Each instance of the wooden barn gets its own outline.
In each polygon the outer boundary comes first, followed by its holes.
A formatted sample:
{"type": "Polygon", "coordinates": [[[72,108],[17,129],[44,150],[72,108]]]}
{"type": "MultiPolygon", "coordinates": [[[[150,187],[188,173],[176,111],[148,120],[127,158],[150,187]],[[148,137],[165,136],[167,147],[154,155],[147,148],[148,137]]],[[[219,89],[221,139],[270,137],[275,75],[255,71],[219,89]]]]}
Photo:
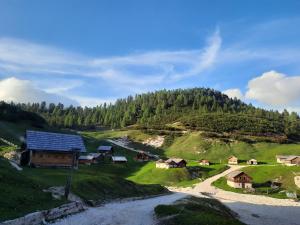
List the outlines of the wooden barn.
{"type": "Polygon", "coordinates": [[[127,158],[124,156],[112,156],[111,158],[113,163],[127,163],[127,158]]]}
{"type": "Polygon", "coordinates": [[[250,165],[257,165],[258,163],[256,159],[251,159],[247,161],[247,164],[250,165]]]}
{"type": "Polygon", "coordinates": [[[141,152],[138,152],[135,158],[135,160],[140,161],[149,161],[150,158],[148,154],[143,151],[139,151],[141,152]]]}
{"type": "Polygon", "coordinates": [[[179,158],[171,158],[165,161],[161,159],[156,162],[156,168],[163,168],[167,169],[172,168],[181,168],[186,167],[187,162],[183,159],[179,158]]]}
{"type": "Polygon", "coordinates": [[[113,147],[111,146],[99,146],[97,149],[98,152],[103,155],[110,155],[110,157],[113,153],[113,147]]]}
{"type": "Polygon", "coordinates": [[[210,165],[210,161],[206,159],[202,159],[202,161],[201,159],[199,163],[200,165],[209,166],[210,165]]]}
{"type": "Polygon", "coordinates": [[[81,136],[77,135],[47,132],[35,131],[28,130],[26,133],[26,150],[29,154],[29,165],[39,167],[71,167],[74,160],[74,164],[77,168],[78,162],[79,154],[86,151],[85,145],[81,136]]]}
{"type": "Polygon", "coordinates": [[[299,167],[300,163],[300,156],[294,155],[288,155],[282,156],[284,155],[277,155],[276,158],[278,163],[284,164],[288,166],[293,166],[298,165],[299,167]]]}
{"type": "Polygon", "coordinates": [[[227,178],[227,185],[228,185],[234,188],[252,188],[252,178],[248,175],[242,171],[234,171],[230,173],[229,173],[226,178],[227,178]]]}
{"type": "Polygon", "coordinates": [[[238,158],[234,156],[230,156],[228,159],[228,164],[235,165],[239,164],[238,163],[238,158]]]}
{"type": "Polygon", "coordinates": [[[78,161],[79,159],[79,164],[91,165],[91,164],[95,163],[95,158],[91,155],[81,155],[83,156],[79,156],[78,161]]]}

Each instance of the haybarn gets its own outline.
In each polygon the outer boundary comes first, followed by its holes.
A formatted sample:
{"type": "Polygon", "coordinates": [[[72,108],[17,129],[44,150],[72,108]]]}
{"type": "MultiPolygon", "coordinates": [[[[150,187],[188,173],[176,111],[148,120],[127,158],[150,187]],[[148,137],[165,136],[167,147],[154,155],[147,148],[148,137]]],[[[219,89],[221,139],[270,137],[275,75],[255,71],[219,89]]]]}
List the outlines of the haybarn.
{"type": "Polygon", "coordinates": [[[26,133],[26,150],[29,154],[29,160],[28,164],[32,166],[43,167],[71,167],[74,160],[74,165],[77,166],[78,162],[79,154],[86,151],[86,149],[82,138],[80,135],[76,135],[57,133],[48,132],[34,131],[28,130],[26,133]]]}

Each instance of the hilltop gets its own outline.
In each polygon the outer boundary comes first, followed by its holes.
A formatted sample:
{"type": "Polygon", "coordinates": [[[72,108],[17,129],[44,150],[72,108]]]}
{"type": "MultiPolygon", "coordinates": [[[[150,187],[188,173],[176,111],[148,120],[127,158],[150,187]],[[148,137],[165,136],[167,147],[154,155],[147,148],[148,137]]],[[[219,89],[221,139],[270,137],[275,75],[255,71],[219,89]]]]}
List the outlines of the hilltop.
{"type": "Polygon", "coordinates": [[[285,110],[281,113],[277,111],[264,110],[245,103],[237,99],[233,99],[222,93],[211,89],[201,88],[164,90],[131,96],[123,99],[119,99],[113,104],[105,104],[91,108],[74,107],[72,106],[66,107],[62,104],[55,105],[51,103],[47,106],[46,102],[30,104],[19,104],[15,106],[26,111],[36,113],[45,119],[50,126],[61,127],[76,129],[88,129],[101,127],[112,128],[122,128],[135,125],[141,129],[170,130],[188,130],[212,132],[229,135],[233,137],[244,136],[273,137],[276,142],[284,142],[288,140],[299,140],[300,128],[300,120],[297,113],[290,113],[285,110]]]}

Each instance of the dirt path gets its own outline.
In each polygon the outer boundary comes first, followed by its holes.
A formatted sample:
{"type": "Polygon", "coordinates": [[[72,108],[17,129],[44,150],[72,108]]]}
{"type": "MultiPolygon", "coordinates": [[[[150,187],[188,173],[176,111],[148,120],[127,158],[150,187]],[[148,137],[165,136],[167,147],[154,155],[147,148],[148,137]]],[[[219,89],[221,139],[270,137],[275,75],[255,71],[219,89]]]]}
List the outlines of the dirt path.
{"type": "Polygon", "coordinates": [[[56,222],[54,225],[155,225],[154,210],[155,206],[162,204],[170,204],[179,199],[185,197],[185,194],[179,193],[172,194],[163,196],[140,200],[131,201],[123,202],[118,202],[106,204],[102,207],[90,208],[84,212],[73,215],[56,222]]]}
{"type": "Polygon", "coordinates": [[[246,223],[250,225],[300,225],[300,203],[291,200],[285,199],[277,199],[269,197],[258,195],[242,194],[231,192],[226,191],[218,189],[210,184],[215,181],[221,177],[226,175],[231,172],[238,169],[242,168],[244,166],[233,166],[227,170],[222,173],[208,179],[202,182],[197,184],[194,188],[170,188],[171,191],[177,192],[184,193],[196,196],[204,196],[200,193],[203,192],[210,193],[213,197],[219,200],[230,208],[234,211],[239,214],[241,220],[246,223]]]}

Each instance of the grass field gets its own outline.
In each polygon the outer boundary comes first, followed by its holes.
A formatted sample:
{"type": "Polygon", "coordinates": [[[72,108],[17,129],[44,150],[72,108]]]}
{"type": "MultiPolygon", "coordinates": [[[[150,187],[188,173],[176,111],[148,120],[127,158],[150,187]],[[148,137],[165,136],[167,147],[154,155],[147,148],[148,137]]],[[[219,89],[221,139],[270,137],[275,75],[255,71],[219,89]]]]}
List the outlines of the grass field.
{"type": "Polygon", "coordinates": [[[223,171],[228,167],[218,164],[210,166],[199,166],[199,164],[193,163],[188,164],[187,168],[183,168],[163,169],[155,168],[155,162],[150,162],[138,171],[130,177],[128,179],[133,181],[137,183],[146,184],[161,184],[167,186],[189,186],[194,184],[200,182],[199,178],[204,179],[214,175],[223,171]],[[193,173],[196,173],[195,177],[192,176],[193,173]]]}
{"type": "MultiPolygon", "coordinates": [[[[253,187],[256,189],[254,194],[258,194],[267,195],[271,197],[280,198],[287,198],[285,192],[280,191],[286,190],[290,192],[297,192],[298,195],[300,195],[300,189],[296,186],[294,182],[294,178],[295,174],[300,175],[300,167],[290,167],[279,165],[273,166],[264,166],[256,166],[246,167],[241,169],[253,178],[253,187]],[[276,179],[281,183],[282,183],[281,187],[277,190],[272,190],[268,182],[276,179]]],[[[243,193],[243,189],[236,189],[228,186],[226,182],[226,178],[223,177],[213,183],[217,187],[225,190],[234,192],[243,193]]]]}
{"type": "MultiPolygon", "coordinates": [[[[1,167],[0,176],[1,185],[0,190],[0,221],[21,216],[32,211],[50,208],[63,203],[65,201],[54,201],[49,193],[42,192],[43,189],[53,186],[61,186],[65,185],[69,171],[67,169],[43,168],[34,168],[24,167],[23,171],[19,172],[12,168],[5,159],[1,159],[0,165],[6,165],[1,167]]],[[[87,201],[92,200],[96,202],[118,198],[143,196],[159,194],[166,192],[166,189],[157,184],[138,184],[126,179],[145,165],[142,163],[133,161],[135,154],[121,148],[115,147],[116,154],[125,155],[128,160],[128,164],[112,164],[108,159],[97,164],[89,166],[85,165],[80,165],[78,170],[75,170],[73,175],[71,191],[82,198],[87,201]]]]}
{"type": "Polygon", "coordinates": [[[0,221],[13,218],[18,217],[31,212],[38,210],[46,209],[55,207],[66,202],[63,200],[54,200],[50,193],[46,193],[41,190],[47,187],[47,183],[35,180],[28,176],[23,173],[17,171],[11,167],[8,162],[0,157],[0,217],[0,221]]]}
{"type": "Polygon", "coordinates": [[[232,211],[215,199],[203,198],[190,197],[183,200],[181,200],[172,205],[158,205],[155,209],[155,213],[157,217],[160,221],[159,225],[198,225],[202,224],[209,225],[242,225],[243,223],[236,219],[232,211]]]}
{"type": "Polygon", "coordinates": [[[235,141],[227,143],[217,139],[208,139],[203,137],[200,132],[191,132],[193,133],[188,133],[180,137],[175,138],[174,143],[165,149],[165,155],[170,157],[175,155],[187,159],[198,159],[205,158],[218,163],[227,163],[227,158],[231,155],[235,155],[240,159],[245,161],[252,158],[256,158],[260,163],[275,163],[276,161],[275,156],[278,154],[300,154],[300,144],[284,144],[270,143],[260,142],[251,144],[244,142],[239,141],[235,141]]]}

